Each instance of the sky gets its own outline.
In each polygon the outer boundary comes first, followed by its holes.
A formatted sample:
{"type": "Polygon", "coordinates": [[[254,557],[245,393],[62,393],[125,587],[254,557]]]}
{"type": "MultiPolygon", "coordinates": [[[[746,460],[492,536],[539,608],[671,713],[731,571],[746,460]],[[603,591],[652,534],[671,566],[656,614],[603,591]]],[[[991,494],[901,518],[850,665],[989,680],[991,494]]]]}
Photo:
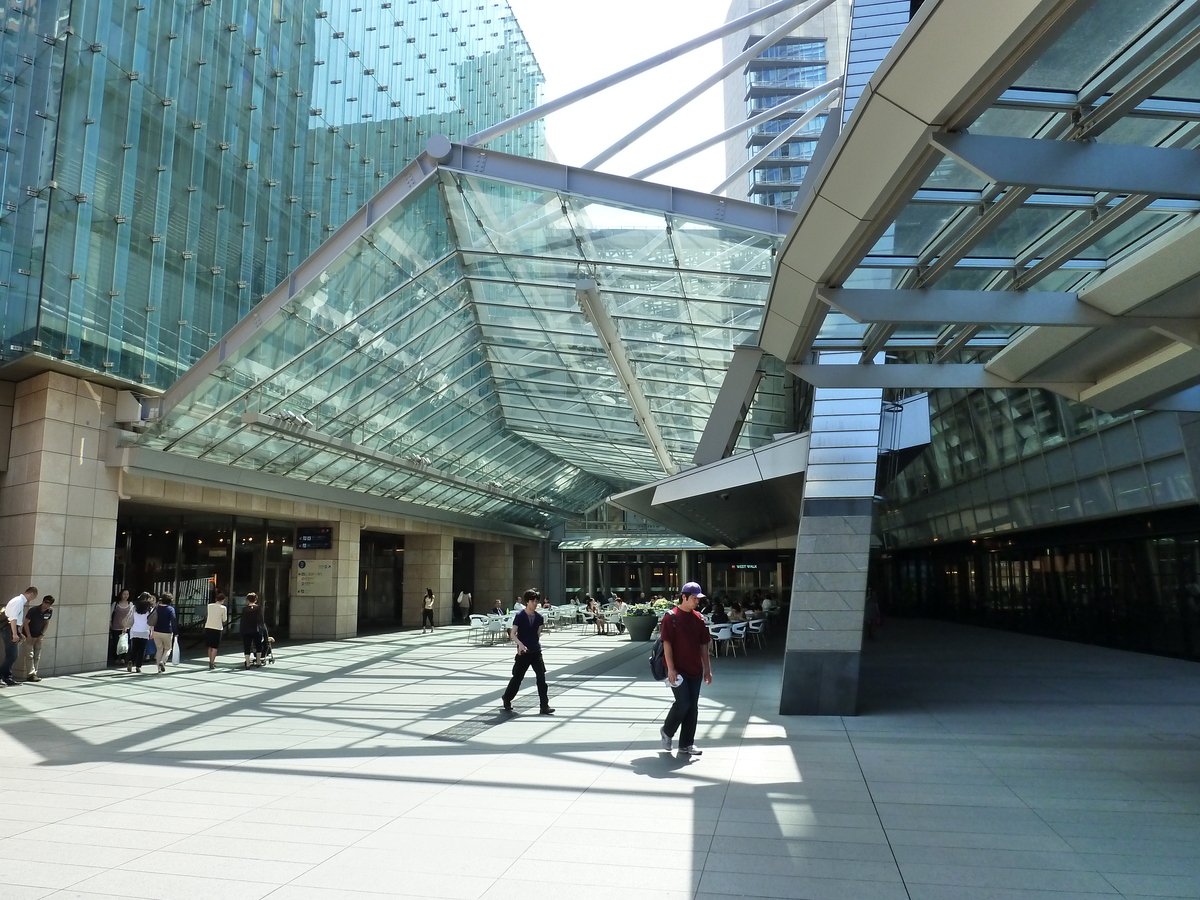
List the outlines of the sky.
{"type": "MultiPolygon", "coordinates": [[[[725,20],[730,0],[604,0],[603,4],[574,0],[508,0],[545,75],[544,99],[553,99],[720,26],[725,20]]],[[[579,167],[720,67],[720,40],[548,117],[546,125],[550,148],[560,162],[579,167]]],[[[719,84],[599,168],[620,175],[630,175],[724,130],[722,89],[719,84]]],[[[649,179],[708,193],[724,179],[724,150],[720,144],[649,179]]]]}

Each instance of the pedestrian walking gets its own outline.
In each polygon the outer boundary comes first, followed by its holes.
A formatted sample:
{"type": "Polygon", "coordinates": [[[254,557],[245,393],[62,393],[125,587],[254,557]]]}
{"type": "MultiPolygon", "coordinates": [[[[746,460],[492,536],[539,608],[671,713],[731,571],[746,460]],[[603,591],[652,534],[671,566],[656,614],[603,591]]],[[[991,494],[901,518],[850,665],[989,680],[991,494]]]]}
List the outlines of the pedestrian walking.
{"type": "Polygon", "coordinates": [[[512,713],[512,703],[529,668],[534,669],[540,704],[540,714],[547,715],[556,712],[549,705],[545,668],[539,639],[544,625],[544,618],[537,610],[541,593],[532,589],[523,593],[524,609],[516,613],[509,635],[517,647],[517,654],[513,665],[512,676],[503,694],[503,708],[512,713]]]}
{"type": "Polygon", "coordinates": [[[130,652],[126,665],[126,672],[136,671],[140,673],[155,622],[155,598],[149,592],[142,592],[133,605],[133,620],[129,630],[130,642],[130,652]]]}
{"type": "Polygon", "coordinates": [[[205,643],[207,650],[210,670],[214,670],[216,666],[216,659],[225,627],[228,621],[228,611],[225,605],[226,595],[218,591],[213,601],[208,604],[204,631],[205,643]]]}
{"type": "Polygon", "coordinates": [[[456,599],[456,604],[459,610],[461,623],[465,624],[469,623],[470,619],[472,602],[472,595],[470,591],[466,590],[461,590],[456,599]]]}
{"type": "Polygon", "coordinates": [[[240,621],[240,630],[242,639],[244,656],[244,669],[250,669],[252,664],[258,667],[261,663],[265,638],[265,621],[257,593],[250,592],[246,599],[247,606],[243,609],[240,621]]]}
{"type": "Polygon", "coordinates": [[[167,591],[159,595],[156,611],[156,619],[151,633],[156,649],[157,672],[162,673],[166,671],[166,664],[170,657],[178,630],[178,617],[173,605],[173,595],[167,591]]]}
{"type": "Polygon", "coordinates": [[[120,654],[117,649],[120,643],[121,634],[127,634],[133,623],[133,606],[128,589],[122,589],[111,606],[110,615],[110,633],[108,666],[116,665],[123,659],[128,662],[129,656],[129,651],[120,654]]]}
{"type": "Polygon", "coordinates": [[[426,633],[426,627],[431,634],[434,629],[434,624],[433,613],[435,602],[435,595],[431,588],[427,588],[423,599],[422,618],[422,634],[426,633]]]}
{"type": "Polygon", "coordinates": [[[55,602],[53,595],[45,595],[39,604],[25,613],[25,639],[23,645],[25,681],[37,683],[42,680],[37,671],[39,665],[45,633],[53,614],[52,606],[55,602]]]}
{"type": "Polygon", "coordinates": [[[39,594],[37,588],[32,586],[6,603],[0,617],[0,636],[3,646],[3,656],[0,662],[0,684],[13,687],[17,683],[12,676],[18,655],[18,650],[24,633],[25,611],[27,604],[35,600],[39,594]]]}
{"type": "Polygon", "coordinates": [[[705,597],[698,582],[688,582],[682,588],[677,606],[663,617],[660,630],[669,685],[674,695],[674,702],[660,731],[663,750],[672,751],[674,735],[679,732],[679,752],[693,756],[702,754],[694,743],[698,716],[698,703],[702,684],[712,684],[711,664],[707,646],[711,639],[708,627],[697,611],[697,604],[705,597]]]}

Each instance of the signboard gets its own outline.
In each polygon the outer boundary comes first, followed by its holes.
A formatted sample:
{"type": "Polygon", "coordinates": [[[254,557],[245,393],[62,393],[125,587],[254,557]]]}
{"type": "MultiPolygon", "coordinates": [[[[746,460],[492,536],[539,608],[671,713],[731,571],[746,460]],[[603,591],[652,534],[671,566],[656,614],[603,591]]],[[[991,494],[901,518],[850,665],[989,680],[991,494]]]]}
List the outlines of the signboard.
{"type": "Polygon", "coordinates": [[[330,561],[299,560],[297,564],[297,574],[295,596],[334,596],[333,579],[333,571],[334,563],[330,561]]]}
{"type": "Polygon", "coordinates": [[[304,550],[332,549],[332,527],[306,527],[296,529],[296,550],[304,550]]]}

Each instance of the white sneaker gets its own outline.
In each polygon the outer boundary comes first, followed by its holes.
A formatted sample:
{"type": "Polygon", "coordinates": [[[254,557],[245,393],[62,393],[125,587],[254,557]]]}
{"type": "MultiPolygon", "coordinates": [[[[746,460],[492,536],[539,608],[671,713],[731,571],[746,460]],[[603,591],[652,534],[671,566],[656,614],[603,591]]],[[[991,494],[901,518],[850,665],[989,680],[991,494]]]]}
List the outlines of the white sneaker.
{"type": "Polygon", "coordinates": [[[661,747],[666,751],[671,751],[673,746],[672,737],[667,734],[663,728],[660,728],[661,747]]]}
{"type": "Polygon", "coordinates": [[[698,756],[702,755],[702,751],[693,744],[680,749],[681,753],[691,756],[698,756]]]}

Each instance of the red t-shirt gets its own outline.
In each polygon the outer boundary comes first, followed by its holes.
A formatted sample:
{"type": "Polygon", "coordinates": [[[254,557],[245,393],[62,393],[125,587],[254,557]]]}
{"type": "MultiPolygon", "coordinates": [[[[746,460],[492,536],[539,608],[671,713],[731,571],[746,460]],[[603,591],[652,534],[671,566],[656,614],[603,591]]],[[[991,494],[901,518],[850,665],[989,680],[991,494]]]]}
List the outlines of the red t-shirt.
{"type": "Polygon", "coordinates": [[[663,617],[660,627],[662,640],[671,646],[673,662],[678,673],[691,677],[698,677],[704,674],[702,654],[707,654],[707,645],[711,639],[708,627],[701,615],[697,611],[685,612],[677,608],[663,617]]]}

